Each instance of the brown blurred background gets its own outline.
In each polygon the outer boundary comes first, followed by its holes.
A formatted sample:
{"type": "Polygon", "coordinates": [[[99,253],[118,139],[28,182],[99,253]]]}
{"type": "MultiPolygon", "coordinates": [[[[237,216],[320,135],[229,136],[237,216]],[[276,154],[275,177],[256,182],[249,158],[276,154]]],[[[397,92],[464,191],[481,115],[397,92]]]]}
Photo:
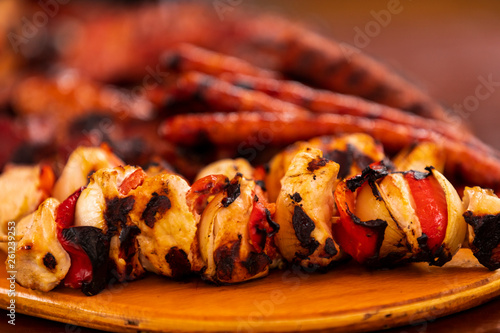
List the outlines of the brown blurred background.
{"type": "Polygon", "coordinates": [[[257,7],[262,10],[269,10],[281,13],[300,21],[305,21],[324,33],[338,40],[355,46],[394,68],[446,106],[452,108],[465,103],[463,110],[470,125],[481,139],[500,149],[500,48],[500,1],[488,0],[473,1],[385,0],[328,1],[312,0],[305,1],[297,0],[255,1],[239,0],[239,7],[257,7]],[[476,90],[481,83],[478,76],[498,84],[490,88],[490,93],[479,87],[479,92],[484,93],[483,100],[475,98],[476,90]],[[389,9],[396,13],[387,18],[381,12],[390,13],[389,9]],[[359,37],[364,32],[367,37],[359,37]]]}

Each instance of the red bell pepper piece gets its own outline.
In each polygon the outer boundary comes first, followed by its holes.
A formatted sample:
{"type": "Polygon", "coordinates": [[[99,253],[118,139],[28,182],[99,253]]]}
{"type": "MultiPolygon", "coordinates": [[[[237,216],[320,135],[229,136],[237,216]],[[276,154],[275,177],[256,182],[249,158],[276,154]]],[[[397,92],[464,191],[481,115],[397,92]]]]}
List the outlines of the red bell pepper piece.
{"type": "Polygon", "coordinates": [[[249,231],[250,243],[258,253],[262,252],[270,242],[272,237],[279,229],[279,225],[273,221],[272,217],[275,209],[274,204],[267,203],[262,194],[257,192],[254,202],[248,225],[249,231]]]}
{"type": "Polygon", "coordinates": [[[77,244],[69,242],[63,235],[62,231],[65,229],[70,228],[74,223],[75,210],[77,201],[84,188],[84,186],[77,190],[59,205],[56,212],[56,223],[58,227],[58,240],[71,257],[71,266],[64,280],[64,285],[73,288],[79,289],[85,281],[87,283],[92,280],[92,264],[86,252],[77,244]]]}
{"type": "Polygon", "coordinates": [[[422,231],[427,237],[427,245],[432,254],[438,249],[444,240],[446,233],[448,217],[446,196],[442,188],[436,178],[420,172],[410,171],[404,174],[404,176],[409,186],[415,205],[415,210],[416,214],[419,219],[422,231]]]}
{"type": "Polygon", "coordinates": [[[389,170],[388,166],[382,161],[371,164],[363,170],[362,174],[342,181],[338,184],[334,194],[336,204],[340,217],[338,222],[333,224],[332,229],[335,238],[340,247],[347,253],[353,257],[357,262],[369,264],[371,260],[376,261],[380,247],[384,238],[385,229],[387,226],[387,222],[379,219],[368,221],[362,221],[355,215],[356,199],[356,194],[359,188],[363,186],[373,186],[377,179],[381,178],[388,174],[389,170]]]}
{"type": "MultiPolygon", "coordinates": [[[[341,248],[355,259],[358,263],[366,263],[371,260],[375,260],[383,240],[385,230],[387,223],[382,220],[362,221],[354,214],[355,210],[355,205],[356,195],[355,191],[349,190],[345,181],[341,181],[338,185],[334,195],[340,217],[338,222],[333,224],[332,230],[336,240],[341,248]]],[[[367,181],[360,186],[369,186],[367,181]]]]}

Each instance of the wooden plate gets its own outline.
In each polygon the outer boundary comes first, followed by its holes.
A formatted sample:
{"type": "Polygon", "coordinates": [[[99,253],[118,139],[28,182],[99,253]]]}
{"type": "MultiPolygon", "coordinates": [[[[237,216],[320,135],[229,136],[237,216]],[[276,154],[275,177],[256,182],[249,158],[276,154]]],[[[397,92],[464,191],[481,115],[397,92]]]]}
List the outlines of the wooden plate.
{"type": "MultiPolygon", "coordinates": [[[[442,267],[430,267],[426,264],[414,264],[389,270],[368,270],[354,263],[350,263],[324,274],[284,271],[275,271],[267,278],[238,285],[217,287],[195,278],[187,282],[178,282],[152,275],[142,280],[110,287],[97,296],[87,297],[77,290],[61,287],[47,293],[32,291],[16,285],[16,312],[88,327],[112,331],[241,331],[245,332],[314,330],[327,329],[331,331],[368,331],[429,320],[476,306],[500,294],[500,272],[490,272],[479,264],[468,249],[462,249],[451,262],[442,267]]],[[[8,295],[9,287],[5,269],[1,269],[0,280],[0,304],[5,309],[11,300],[8,295]]]]}

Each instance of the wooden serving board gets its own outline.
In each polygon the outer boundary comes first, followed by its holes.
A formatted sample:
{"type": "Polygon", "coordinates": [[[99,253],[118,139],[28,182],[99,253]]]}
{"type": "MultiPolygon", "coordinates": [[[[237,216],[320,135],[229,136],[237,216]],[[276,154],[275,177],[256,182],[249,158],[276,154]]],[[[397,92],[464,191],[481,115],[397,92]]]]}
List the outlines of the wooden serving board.
{"type": "MultiPolygon", "coordinates": [[[[249,332],[272,331],[286,332],[302,330],[357,331],[368,331],[414,323],[423,320],[430,320],[479,305],[500,294],[500,272],[490,272],[479,264],[468,249],[462,249],[451,262],[440,268],[421,263],[388,270],[369,270],[354,263],[347,264],[324,274],[296,272],[290,270],[274,271],[269,277],[233,286],[215,286],[194,278],[186,282],[178,282],[152,275],[142,280],[110,287],[97,296],[87,297],[77,290],[61,287],[47,293],[32,291],[16,285],[16,312],[72,324],[111,331],[236,331],[249,332]]],[[[10,299],[8,295],[9,287],[5,270],[0,267],[0,305],[5,309],[10,299]]]]}

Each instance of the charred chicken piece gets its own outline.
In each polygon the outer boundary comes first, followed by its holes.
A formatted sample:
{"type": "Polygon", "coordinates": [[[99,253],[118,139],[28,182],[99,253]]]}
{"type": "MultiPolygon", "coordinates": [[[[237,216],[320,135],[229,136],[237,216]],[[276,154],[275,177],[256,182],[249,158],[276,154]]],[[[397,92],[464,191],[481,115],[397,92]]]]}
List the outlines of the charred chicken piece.
{"type": "Polygon", "coordinates": [[[137,236],[137,240],[140,250],[140,261],[144,268],[149,271],[178,279],[191,274],[193,262],[193,244],[199,219],[199,215],[189,210],[186,201],[186,195],[190,187],[182,177],[173,174],[161,173],[151,177],[146,177],[140,185],[130,191],[128,196],[134,198],[135,202],[128,215],[132,223],[137,226],[140,232],[137,236]]]}
{"type": "Polygon", "coordinates": [[[282,186],[276,202],[276,221],[280,226],[280,230],[276,236],[276,243],[280,252],[288,262],[302,266],[309,269],[325,268],[335,262],[345,258],[344,254],[334,240],[332,233],[332,219],[335,214],[335,207],[333,193],[338,180],[339,165],[323,157],[321,150],[313,148],[305,148],[305,150],[296,154],[281,182],[282,186]]]}
{"type": "Polygon", "coordinates": [[[55,221],[56,209],[60,203],[55,199],[49,197],[39,206],[38,210],[27,217],[20,223],[17,229],[18,233],[22,237],[16,245],[16,280],[22,287],[44,291],[50,291],[60,283],[66,275],[71,265],[70,258],[68,254],[59,242],[57,237],[57,226],[55,221]]]}
{"type": "Polygon", "coordinates": [[[82,192],[76,204],[75,217],[75,226],[91,226],[101,229],[110,241],[109,257],[110,261],[110,274],[119,281],[132,280],[142,277],[145,272],[139,259],[139,251],[137,237],[141,231],[130,217],[130,212],[135,208],[136,196],[132,191],[143,183],[146,175],[142,169],[130,166],[119,167],[112,169],[100,169],[91,176],[89,185],[82,192]]]}

